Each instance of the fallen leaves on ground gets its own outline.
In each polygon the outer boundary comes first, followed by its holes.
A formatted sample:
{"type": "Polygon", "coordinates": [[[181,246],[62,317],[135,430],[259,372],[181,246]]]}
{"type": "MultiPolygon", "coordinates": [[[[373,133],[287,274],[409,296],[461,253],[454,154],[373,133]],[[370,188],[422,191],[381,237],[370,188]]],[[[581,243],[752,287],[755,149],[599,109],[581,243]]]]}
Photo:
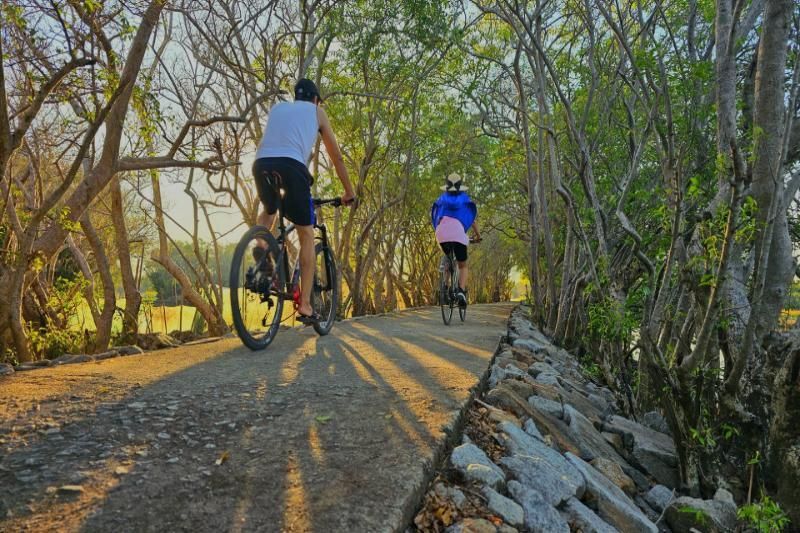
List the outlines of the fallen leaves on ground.
{"type": "Polygon", "coordinates": [[[215,462],[216,465],[219,466],[229,459],[229,452],[225,450],[215,462]]]}

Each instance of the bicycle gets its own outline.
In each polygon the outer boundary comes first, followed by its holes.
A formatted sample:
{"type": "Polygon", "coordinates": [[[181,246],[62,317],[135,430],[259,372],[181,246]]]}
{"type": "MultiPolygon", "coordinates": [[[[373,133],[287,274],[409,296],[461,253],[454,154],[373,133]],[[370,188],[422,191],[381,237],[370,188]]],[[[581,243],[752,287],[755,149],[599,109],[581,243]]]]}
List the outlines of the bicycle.
{"type": "MultiPolygon", "coordinates": [[[[459,277],[458,264],[455,257],[455,251],[451,249],[448,253],[442,256],[439,267],[440,277],[438,297],[444,324],[449,325],[452,319],[453,311],[454,307],[458,304],[458,297],[457,290],[459,286],[459,277]]],[[[458,305],[460,321],[465,322],[467,303],[458,305]]],[[[481,242],[477,239],[469,239],[470,244],[481,242]]]]}
{"type": "MultiPolygon", "coordinates": [[[[292,276],[288,278],[289,266],[288,237],[295,228],[294,224],[286,224],[282,216],[283,207],[282,201],[277,213],[278,221],[278,235],[274,236],[265,226],[253,226],[244,235],[235,248],[230,275],[230,295],[234,327],[242,342],[252,350],[262,350],[272,342],[277,334],[282,318],[284,300],[292,300],[296,310],[300,302],[300,273],[299,258],[295,260],[292,276]],[[248,264],[244,258],[252,256],[254,261],[248,264]]],[[[317,231],[315,250],[316,262],[311,301],[314,312],[322,318],[311,325],[320,336],[328,335],[333,325],[339,301],[339,288],[336,261],[328,240],[327,228],[324,223],[313,225],[317,231]]],[[[328,199],[312,199],[315,209],[326,205],[337,207],[342,205],[341,198],[328,199]]]]}

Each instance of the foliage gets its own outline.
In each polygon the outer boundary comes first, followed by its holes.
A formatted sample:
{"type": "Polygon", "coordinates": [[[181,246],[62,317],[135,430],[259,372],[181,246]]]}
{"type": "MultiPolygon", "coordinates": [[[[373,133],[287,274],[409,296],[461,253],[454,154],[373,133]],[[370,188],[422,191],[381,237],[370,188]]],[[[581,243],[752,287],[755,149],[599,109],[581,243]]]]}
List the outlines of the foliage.
{"type": "Polygon", "coordinates": [[[779,533],[785,530],[789,526],[790,522],[788,517],[777,502],[773,501],[768,495],[763,495],[761,500],[741,507],[737,511],[738,518],[746,522],[760,533],[779,533]]]}

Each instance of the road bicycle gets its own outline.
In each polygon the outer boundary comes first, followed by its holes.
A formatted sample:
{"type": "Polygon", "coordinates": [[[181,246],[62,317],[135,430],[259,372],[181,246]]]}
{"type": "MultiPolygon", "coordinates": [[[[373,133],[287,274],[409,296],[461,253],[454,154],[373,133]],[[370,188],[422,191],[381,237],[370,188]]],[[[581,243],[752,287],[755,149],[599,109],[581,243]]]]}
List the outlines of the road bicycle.
{"type": "MultiPolygon", "coordinates": [[[[278,233],[275,237],[265,226],[253,226],[244,235],[235,248],[230,274],[230,297],[234,327],[242,342],[252,350],[263,350],[273,341],[283,320],[283,301],[292,301],[296,312],[300,302],[300,271],[299,258],[294,261],[294,268],[290,271],[289,250],[287,246],[288,238],[295,229],[295,224],[286,224],[282,216],[283,209],[282,200],[278,212],[278,233]]],[[[312,307],[320,319],[311,323],[314,329],[320,336],[328,334],[333,326],[340,297],[336,261],[328,240],[328,232],[324,223],[315,224],[315,272],[311,297],[312,307]]],[[[324,206],[341,207],[341,198],[312,200],[316,209],[324,206]]],[[[276,187],[280,188],[280,178],[276,177],[276,187]]]]}
{"type": "MultiPolygon", "coordinates": [[[[454,308],[458,306],[459,317],[462,322],[465,320],[467,307],[466,302],[460,305],[458,297],[459,277],[458,264],[455,257],[455,253],[452,248],[448,253],[443,255],[440,261],[439,268],[440,276],[438,296],[443,321],[445,325],[449,325],[452,319],[454,308]]],[[[473,238],[468,241],[473,244],[481,241],[473,238]]]]}

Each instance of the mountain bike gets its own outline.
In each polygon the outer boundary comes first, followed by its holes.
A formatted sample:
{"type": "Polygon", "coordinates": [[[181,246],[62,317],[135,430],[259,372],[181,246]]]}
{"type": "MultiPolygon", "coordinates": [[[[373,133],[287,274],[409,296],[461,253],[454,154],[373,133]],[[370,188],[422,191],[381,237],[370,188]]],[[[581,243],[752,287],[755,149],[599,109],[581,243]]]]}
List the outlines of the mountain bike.
{"type": "MultiPolygon", "coordinates": [[[[443,321],[445,325],[449,325],[452,319],[454,307],[458,306],[459,316],[461,321],[465,321],[467,304],[459,304],[458,300],[457,291],[459,284],[459,277],[458,264],[455,257],[455,252],[451,249],[449,253],[443,255],[440,261],[439,268],[440,276],[438,296],[443,321]]],[[[479,242],[481,240],[470,239],[471,244],[479,242]]]]}
{"type": "MultiPolygon", "coordinates": [[[[252,350],[263,350],[273,341],[283,320],[283,301],[291,300],[297,310],[300,303],[300,273],[299,256],[294,262],[294,268],[290,271],[289,251],[287,244],[289,236],[296,229],[294,224],[286,224],[282,218],[282,204],[277,212],[278,222],[278,233],[275,237],[265,226],[254,226],[245,233],[235,248],[230,274],[230,297],[234,327],[242,342],[252,350]]],[[[333,251],[329,244],[327,228],[324,223],[314,225],[316,232],[315,254],[316,260],[311,300],[313,310],[322,318],[311,325],[320,336],[328,334],[333,326],[340,297],[336,262],[333,251]]],[[[338,207],[342,205],[341,198],[313,200],[315,208],[326,206],[338,207]]]]}

